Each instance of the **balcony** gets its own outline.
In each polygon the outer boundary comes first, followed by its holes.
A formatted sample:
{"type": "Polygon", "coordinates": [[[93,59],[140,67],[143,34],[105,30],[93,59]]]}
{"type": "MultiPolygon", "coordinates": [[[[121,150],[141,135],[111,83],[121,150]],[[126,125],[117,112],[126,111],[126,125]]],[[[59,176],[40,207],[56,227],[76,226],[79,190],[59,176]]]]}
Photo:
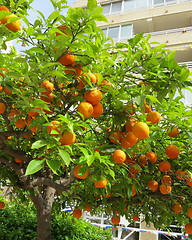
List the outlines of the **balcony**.
{"type": "Polygon", "coordinates": [[[142,1],[138,0],[133,0],[125,1],[127,0],[123,0],[121,1],[103,4],[104,1],[98,1],[101,2],[101,6],[104,7],[103,14],[108,17],[111,16],[123,14],[125,14],[136,11],[140,11],[148,9],[166,6],[183,3],[187,2],[191,2],[192,0],[146,0],[142,1]]]}

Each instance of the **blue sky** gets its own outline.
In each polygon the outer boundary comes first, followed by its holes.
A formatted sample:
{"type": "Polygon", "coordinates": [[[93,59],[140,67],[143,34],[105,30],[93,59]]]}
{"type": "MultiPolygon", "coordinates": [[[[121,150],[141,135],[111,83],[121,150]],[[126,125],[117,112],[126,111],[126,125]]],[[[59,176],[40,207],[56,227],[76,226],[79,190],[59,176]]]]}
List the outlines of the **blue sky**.
{"type": "MultiPolygon", "coordinates": [[[[32,4],[30,5],[35,9],[33,10],[37,10],[41,12],[46,16],[47,16],[54,10],[50,1],[51,0],[34,0],[32,4]]],[[[34,20],[37,15],[35,12],[30,11],[29,13],[30,15],[29,14],[29,19],[34,20]]],[[[75,0],[68,0],[68,1],[67,5],[69,6],[73,6],[72,5],[75,0]]]]}

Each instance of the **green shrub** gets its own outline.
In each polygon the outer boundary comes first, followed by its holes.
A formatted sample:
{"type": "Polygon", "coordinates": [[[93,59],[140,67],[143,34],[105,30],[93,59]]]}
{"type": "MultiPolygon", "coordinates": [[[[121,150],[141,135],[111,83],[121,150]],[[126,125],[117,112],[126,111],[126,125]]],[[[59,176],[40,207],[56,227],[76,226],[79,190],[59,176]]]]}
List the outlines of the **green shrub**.
{"type": "MultiPolygon", "coordinates": [[[[0,210],[0,240],[36,240],[36,214],[34,209],[31,205],[27,206],[23,204],[17,203],[19,204],[8,204],[5,208],[0,210]]],[[[53,240],[112,240],[111,230],[103,230],[100,228],[82,220],[76,219],[68,215],[64,212],[60,212],[58,213],[54,212],[52,216],[52,236],[53,240]]]]}

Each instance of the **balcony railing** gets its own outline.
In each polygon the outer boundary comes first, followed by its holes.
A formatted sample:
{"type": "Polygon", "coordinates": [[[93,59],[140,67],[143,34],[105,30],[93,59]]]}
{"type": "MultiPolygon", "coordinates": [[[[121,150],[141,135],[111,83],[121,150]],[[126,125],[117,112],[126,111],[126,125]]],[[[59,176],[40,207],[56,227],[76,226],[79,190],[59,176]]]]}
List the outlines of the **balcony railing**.
{"type": "MultiPolygon", "coordinates": [[[[161,31],[146,33],[144,33],[144,36],[147,36],[149,34],[152,36],[166,35],[175,33],[179,33],[183,34],[189,32],[191,32],[192,31],[192,27],[190,26],[191,27],[178,28],[174,29],[170,29],[161,31]]],[[[114,42],[122,42],[127,40],[135,36],[136,35],[132,35],[130,36],[115,38],[113,38],[114,42]]]]}
{"type": "Polygon", "coordinates": [[[179,65],[182,66],[189,68],[192,68],[192,61],[187,61],[189,62],[180,62],[179,65]]]}
{"type": "MultiPolygon", "coordinates": [[[[178,4],[186,2],[191,2],[192,0],[176,0],[170,1],[164,0],[164,2],[156,4],[155,5],[154,0],[152,4],[151,5],[150,0],[148,0],[145,6],[136,6],[132,8],[124,10],[123,9],[119,11],[107,13],[103,13],[104,15],[108,17],[109,16],[117,15],[122,14],[124,14],[135,11],[140,11],[144,10],[158,7],[167,6],[171,5],[178,4]]],[[[104,8],[104,5],[103,6],[104,8]]]]}

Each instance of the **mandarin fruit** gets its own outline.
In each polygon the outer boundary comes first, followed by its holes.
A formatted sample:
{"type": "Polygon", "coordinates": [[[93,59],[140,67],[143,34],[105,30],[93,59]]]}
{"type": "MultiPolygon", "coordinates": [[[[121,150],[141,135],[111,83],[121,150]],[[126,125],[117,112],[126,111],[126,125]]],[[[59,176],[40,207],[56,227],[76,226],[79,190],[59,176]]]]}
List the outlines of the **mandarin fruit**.
{"type": "Polygon", "coordinates": [[[78,208],[75,208],[73,211],[72,215],[74,216],[72,217],[79,218],[82,216],[82,210],[78,208]]]}
{"type": "Polygon", "coordinates": [[[171,170],[171,165],[169,161],[163,161],[159,163],[159,170],[162,172],[166,172],[171,170]]]}
{"type": "Polygon", "coordinates": [[[60,141],[61,145],[69,145],[73,144],[76,140],[76,136],[73,132],[67,131],[63,133],[59,141],[60,141]]]}
{"type": "Polygon", "coordinates": [[[86,179],[88,176],[89,172],[87,168],[85,170],[83,174],[81,174],[81,169],[84,168],[85,168],[85,167],[81,165],[77,165],[77,167],[76,165],[73,171],[74,176],[80,179],[86,179]]]}
{"type": "Polygon", "coordinates": [[[108,180],[106,179],[105,179],[98,181],[94,182],[95,187],[98,188],[105,188],[108,184],[108,180]]]}
{"type": "Polygon", "coordinates": [[[2,114],[6,111],[6,107],[4,103],[0,102],[0,114],[2,114]]]}
{"type": "Polygon", "coordinates": [[[2,18],[1,20],[1,24],[4,24],[6,28],[7,27],[10,31],[15,32],[16,32],[20,30],[21,23],[20,20],[13,20],[12,22],[8,23],[9,19],[13,18],[13,19],[18,17],[14,14],[9,14],[11,15],[8,15],[2,18]]]}
{"type": "Polygon", "coordinates": [[[149,137],[149,129],[148,125],[144,122],[140,122],[136,123],[133,127],[132,131],[135,136],[140,139],[144,139],[148,137],[149,137]]]}
{"type": "Polygon", "coordinates": [[[158,189],[158,182],[154,180],[151,180],[147,182],[147,186],[150,190],[155,191],[158,189]]]}
{"type": "Polygon", "coordinates": [[[120,222],[120,216],[114,216],[111,218],[111,222],[115,225],[118,225],[120,222]]]}
{"type": "Polygon", "coordinates": [[[96,89],[92,90],[89,91],[84,93],[84,98],[85,100],[93,105],[94,105],[98,104],[101,100],[102,98],[102,94],[100,90],[96,89]]]}
{"type": "Polygon", "coordinates": [[[175,159],[179,156],[180,152],[177,146],[175,145],[170,145],[166,147],[166,154],[169,158],[174,159],[175,159]]]}
{"type": "Polygon", "coordinates": [[[157,112],[152,112],[154,111],[150,112],[149,112],[146,117],[146,121],[150,122],[150,124],[154,124],[158,123],[161,119],[161,115],[157,112]]]}
{"type": "Polygon", "coordinates": [[[93,107],[91,103],[85,102],[81,102],[78,106],[77,111],[80,113],[85,117],[83,118],[87,118],[91,117],[92,113],[93,115],[93,107]]]}
{"type": "Polygon", "coordinates": [[[114,151],[112,155],[112,157],[113,161],[119,164],[121,164],[126,160],[126,156],[125,152],[120,149],[118,149],[114,151]]]}

